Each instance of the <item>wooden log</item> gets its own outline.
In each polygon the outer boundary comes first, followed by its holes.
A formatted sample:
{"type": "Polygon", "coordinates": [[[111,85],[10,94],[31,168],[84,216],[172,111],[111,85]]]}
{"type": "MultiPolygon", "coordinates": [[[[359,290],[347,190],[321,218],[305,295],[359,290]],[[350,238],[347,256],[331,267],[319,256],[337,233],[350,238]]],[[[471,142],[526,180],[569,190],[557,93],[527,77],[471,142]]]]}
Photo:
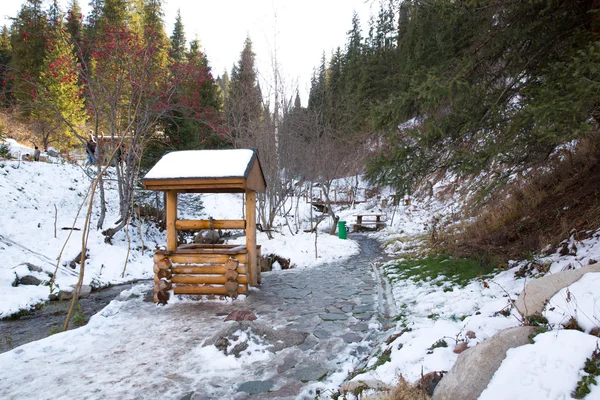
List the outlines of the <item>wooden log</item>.
{"type": "Polygon", "coordinates": [[[177,231],[176,227],[177,213],[177,192],[174,190],[168,190],[166,193],[166,215],[167,243],[166,247],[168,251],[176,251],[177,247],[177,231]]]}
{"type": "Polygon", "coordinates": [[[168,301],[170,297],[170,293],[166,290],[160,290],[156,295],[157,301],[158,299],[157,303],[163,304],[167,304],[168,301]]]}
{"type": "Polygon", "coordinates": [[[157,286],[160,292],[161,291],[168,291],[172,289],[172,283],[169,281],[165,280],[161,280],[154,286],[157,286]]]}
{"type": "Polygon", "coordinates": [[[234,281],[228,281],[223,285],[226,290],[227,297],[228,296],[233,298],[237,298],[238,292],[237,294],[237,290],[239,286],[238,282],[234,281]]]}
{"type": "Polygon", "coordinates": [[[212,220],[214,221],[206,220],[177,220],[175,224],[177,230],[196,230],[219,229],[245,229],[246,220],[212,220]]]}
{"type": "Polygon", "coordinates": [[[169,269],[173,266],[172,265],[171,261],[167,258],[165,257],[154,264],[158,269],[165,270],[169,269]]]}
{"type": "Polygon", "coordinates": [[[239,263],[237,260],[233,259],[229,259],[225,264],[225,268],[228,270],[235,270],[238,268],[239,264],[239,263]]]}
{"type": "Polygon", "coordinates": [[[242,282],[238,280],[239,275],[240,276],[238,272],[234,270],[228,270],[224,275],[224,276],[226,280],[237,281],[241,283],[248,283],[246,282],[242,282]]]}
{"type": "MultiPolygon", "coordinates": [[[[229,271],[225,266],[177,266],[172,269],[172,274],[213,274],[222,275],[229,271]]],[[[241,265],[235,270],[240,274],[247,274],[247,269],[245,265],[241,265]]]]}
{"type": "MultiPolygon", "coordinates": [[[[237,283],[247,284],[248,280],[246,275],[239,275],[234,280],[230,280],[223,275],[174,275],[171,281],[175,284],[224,284],[229,281],[234,281],[237,283]]],[[[237,272],[233,271],[232,272],[237,274],[237,272]]]]}
{"type": "Polygon", "coordinates": [[[248,253],[248,259],[247,263],[248,267],[250,283],[251,286],[256,286],[258,282],[257,273],[257,259],[256,236],[256,192],[247,190],[246,193],[246,245],[248,253]]]}
{"type": "Polygon", "coordinates": [[[234,258],[240,262],[245,264],[247,259],[246,254],[225,255],[223,254],[177,254],[170,257],[171,261],[175,264],[223,264],[227,262],[230,258],[234,258]]]}
{"type": "Polygon", "coordinates": [[[170,269],[164,270],[160,269],[156,274],[156,277],[158,277],[158,279],[164,279],[162,278],[169,280],[172,278],[172,273],[170,269]]]}
{"type": "MultiPolygon", "coordinates": [[[[223,295],[227,295],[227,290],[222,286],[215,286],[181,285],[175,285],[173,289],[174,293],[177,294],[202,295],[206,294],[223,295]]],[[[246,285],[239,285],[237,289],[237,294],[248,294],[248,289],[246,285]]]]}

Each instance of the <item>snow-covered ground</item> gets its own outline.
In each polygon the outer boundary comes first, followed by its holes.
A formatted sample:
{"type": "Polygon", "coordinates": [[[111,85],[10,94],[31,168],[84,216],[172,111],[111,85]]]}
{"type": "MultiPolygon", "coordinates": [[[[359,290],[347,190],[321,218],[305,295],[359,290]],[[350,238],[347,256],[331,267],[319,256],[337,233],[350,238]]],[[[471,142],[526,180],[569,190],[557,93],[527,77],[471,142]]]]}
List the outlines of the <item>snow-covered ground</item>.
{"type": "MultiPolygon", "coordinates": [[[[389,286],[388,297],[397,320],[389,335],[404,333],[389,343],[379,345],[379,353],[389,352],[389,361],[382,363],[373,358],[363,373],[352,379],[361,380],[372,378],[394,385],[400,375],[412,382],[418,380],[424,372],[450,370],[459,355],[452,352],[458,343],[465,342],[470,347],[486,340],[501,330],[522,324],[521,318],[510,306],[532,277],[519,278],[514,275],[524,264],[515,260],[510,269],[460,285],[450,285],[441,278],[424,282],[411,279],[399,279],[389,286]]],[[[57,283],[60,289],[76,283],[79,265],[73,270],[67,265],[81,250],[81,231],[61,230],[65,227],[83,228],[83,210],[77,219],[79,207],[86,199],[90,179],[81,167],[68,164],[0,161],[0,252],[3,262],[0,266],[0,318],[48,299],[49,286],[11,286],[16,278],[32,275],[47,281],[58,265],[57,283]],[[25,262],[40,267],[43,272],[32,272],[25,262]]],[[[588,333],[600,325],[599,274],[588,274],[566,291],[559,292],[548,304],[545,314],[555,330],[537,336],[533,344],[511,350],[481,399],[568,399],[581,377],[585,360],[598,345],[598,339],[588,333]],[[574,317],[587,333],[562,330],[559,323],[574,317]]],[[[125,231],[117,234],[112,245],[105,244],[101,233],[94,228],[98,213],[94,211],[89,239],[85,283],[99,285],[150,278],[152,274],[151,251],[165,242],[164,234],[143,222],[141,228],[144,244],[148,249],[142,255],[138,226],[129,227],[130,251],[125,269],[128,243],[125,231]]],[[[30,344],[24,359],[19,348],[0,356],[0,366],[4,371],[12,365],[34,367],[46,349],[54,362],[67,366],[75,341],[82,351],[114,341],[128,334],[130,321],[116,317],[122,304],[114,302],[84,327],[30,344]]],[[[362,203],[353,208],[340,211],[341,219],[352,225],[357,212],[387,212],[390,226],[374,234],[393,257],[402,258],[420,246],[428,224],[434,216],[454,213],[456,201],[413,200],[413,204],[392,209],[381,206],[380,200],[362,203]]],[[[359,250],[355,242],[320,233],[315,257],[315,235],[306,233],[291,234],[286,227],[280,227],[271,241],[262,233],[258,238],[263,254],[274,253],[290,259],[295,268],[307,268],[325,262],[356,254],[359,250]]],[[[540,263],[550,265],[549,274],[600,261],[600,233],[596,232],[588,239],[580,241],[570,238],[569,247],[576,243],[577,255],[561,256],[557,253],[538,259],[540,263]]],[[[179,210],[186,217],[240,218],[242,213],[241,197],[237,195],[203,195],[200,213],[191,207],[179,210]]],[[[221,356],[217,374],[236,374],[255,360],[221,356]]],[[[127,369],[149,362],[137,348],[124,348],[132,362],[110,367],[127,369]]],[[[43,393],[46,383],[42,378],[24,384],[30,393],[43,393]]],[[[150,329],[153,319],[149,315],[136,321],[136,330],[150,329]]],[[[299,209],[300,218],[307,218],[311,207],[302,200],[299,209]]],[[[107,195],[109,204],[117,204],[116,193],[108,184],[107,195]]],[[[600,399],[600,389],[593,387],[586,399],[600,399]]],[[[197,361],[191,353],[189,363],[182,367],[193,369],[197,361]]],[[[116,221],[118,217],[110,208],[107,223],[116,221]]],[[[106,367],[106,383],[110,384],[112,371],[106,367]]],[[[391,263],[381,268],[392,274],[391,263]]],[[[18,397],[28,398],[24,391],[18,397]]]]}

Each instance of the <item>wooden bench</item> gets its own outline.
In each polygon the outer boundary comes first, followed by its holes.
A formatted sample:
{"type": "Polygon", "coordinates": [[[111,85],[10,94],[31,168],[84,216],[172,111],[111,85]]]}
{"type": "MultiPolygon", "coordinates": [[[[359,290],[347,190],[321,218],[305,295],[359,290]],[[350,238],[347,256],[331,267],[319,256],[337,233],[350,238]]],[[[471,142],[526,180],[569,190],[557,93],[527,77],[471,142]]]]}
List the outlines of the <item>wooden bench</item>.
{"type": "Polygon", "coordinates": [[[385,228],[385,222],[387,219],[387,214],[383,213],[361,213],[359,214],[354,214],[357,220],[356,224],[353,225],[353,232],[358,232],[361,227],[370,227],[372,224],[378,230],[385,228]],[[367,220],[363,220],[365,217],[370,219],[367,220]],[[374,220],[370,218],[375,218],[374,220]]]}

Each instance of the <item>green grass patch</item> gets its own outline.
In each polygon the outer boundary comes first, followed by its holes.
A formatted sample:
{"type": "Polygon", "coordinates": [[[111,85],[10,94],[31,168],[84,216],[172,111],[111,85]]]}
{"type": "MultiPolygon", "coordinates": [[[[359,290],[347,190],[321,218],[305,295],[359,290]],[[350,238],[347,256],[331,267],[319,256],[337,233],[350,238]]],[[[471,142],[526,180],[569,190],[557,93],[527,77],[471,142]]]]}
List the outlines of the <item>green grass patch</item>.
{"type": "Polygon", "coordinates": [[[480,262],[476,260],[465,258],[455,258],[445,255],[429,255],[422,258],[411,258],[389,263],[384,267],[384,274],[391,283],[411,278],[416,281],[435,281],[434,284],[440,286],[447,282],[462,286],[467,285],[472,279],[485,277],[490,274],[494,268],[487,266],[482,266],[480,262]]]}

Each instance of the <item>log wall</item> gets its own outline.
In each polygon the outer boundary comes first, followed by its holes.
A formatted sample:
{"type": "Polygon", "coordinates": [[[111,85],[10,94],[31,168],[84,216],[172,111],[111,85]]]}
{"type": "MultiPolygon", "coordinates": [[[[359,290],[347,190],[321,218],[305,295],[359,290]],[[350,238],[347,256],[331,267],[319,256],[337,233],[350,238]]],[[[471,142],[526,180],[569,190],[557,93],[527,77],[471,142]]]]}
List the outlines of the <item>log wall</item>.
{"type": "MultiPolygon", "coordinates": [[[[224,246],[221,250],[217,247],[203,248],[199,246],[195,248],[184,248],[173,251],[156,251],[154,258],[154,299],[156,303],[166,304],[170,298],[171,293],[185,295],[212,295],[227,296],[235,298],[240,294],[248,294],[248,285],[251,281],[250,270],[248,263],[248,251],[244,246],[224,246]],[[226,254],[219,254],[220,251],[226,254]]],[[[256,253],[260,254],[260,249],[255,249],[256,253]]]]}

